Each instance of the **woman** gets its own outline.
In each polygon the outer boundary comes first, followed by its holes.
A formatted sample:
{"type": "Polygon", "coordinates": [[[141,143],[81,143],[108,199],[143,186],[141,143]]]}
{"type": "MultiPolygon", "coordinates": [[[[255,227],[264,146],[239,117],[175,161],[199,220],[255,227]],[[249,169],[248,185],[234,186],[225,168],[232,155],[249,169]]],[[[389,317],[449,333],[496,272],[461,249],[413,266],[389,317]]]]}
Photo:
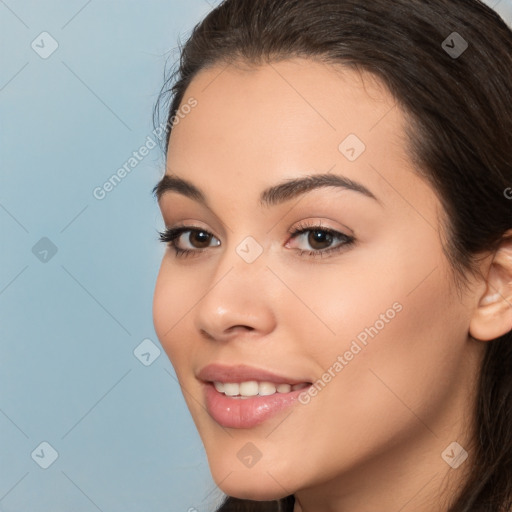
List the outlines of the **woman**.
{"type": "Polygon", "coordinates": [[[512,185],[512,33],[497,14],[476,0],[225,0],[197,26],[182,50],[180,67],[168,82],[172,100],[168,109],[166,174],[155,188],[166,227],[160,238],[168,245],[157,280],[154,299],[154,324],[160,340],[175,369],[186,401],[203,442],[214,480],[228,496],[219,510],[316,512],[367,511],[510,511],[512,506],[512,209],[509,190],[512,185]]]}

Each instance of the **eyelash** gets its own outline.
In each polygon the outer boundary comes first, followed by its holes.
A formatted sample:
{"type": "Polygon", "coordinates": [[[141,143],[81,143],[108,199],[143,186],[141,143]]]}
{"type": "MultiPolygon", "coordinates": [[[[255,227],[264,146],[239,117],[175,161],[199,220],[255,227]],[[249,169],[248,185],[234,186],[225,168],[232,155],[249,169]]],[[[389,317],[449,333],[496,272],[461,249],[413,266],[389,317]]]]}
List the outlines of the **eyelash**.
{"type": "MultiPolygon", "coordinates": [[[[343,241],[339,245],[323,250],[308,250],[294,249],[303,257],[323,257],[327,254],[331,255],[342,251],[351,246],[355,243],[355,238],[345,234],[317,224],[310,224],[303,222],[293,230],[287,231],[293,239],[305,233],[316,231],[328,234],[343,241]]],[[[190,226],[177,226],[172,228],[168,228],[162,232],[159,232],[159,240],[164,243],[173,248],[177,257],[183,257],[196,256],[205,251],[207,249],[184,249],[177,247],[176,242],[183,233],[190,232],[200,232],[212,235],[204,229],[190,226]]]]}

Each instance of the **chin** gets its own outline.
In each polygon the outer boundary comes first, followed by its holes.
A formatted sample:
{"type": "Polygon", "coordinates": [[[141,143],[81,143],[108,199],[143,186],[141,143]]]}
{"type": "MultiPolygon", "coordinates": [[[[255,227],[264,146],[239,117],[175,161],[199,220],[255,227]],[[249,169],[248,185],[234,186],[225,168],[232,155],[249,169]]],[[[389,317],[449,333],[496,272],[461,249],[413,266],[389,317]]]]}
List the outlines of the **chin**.
{"type": "Polygon", "coordinates": [[[227,495],[235,498],[256,501],[268,501],[277,500],[293,494],[293,490],[288,487],[288,482],[281,482],[278,476],[274,475],[271,470],[269,473],[263,466],[257,472],[255,468],[231,472],[223,466],[218,468],[211,468],[213,478],[218,487],[227,495]]]}
{"type": "Polygon", "coordinates": [[[217,486],[228,496],[240,499],[244,499],[254,501],[272,501],[284,498],[290,494],[292,494],[285,491],[272,480],[272,484],[277,487],[269,490],[268,486],[252,485],[246,480],[233,485],[225,485],[225,482],[217,486]]]}

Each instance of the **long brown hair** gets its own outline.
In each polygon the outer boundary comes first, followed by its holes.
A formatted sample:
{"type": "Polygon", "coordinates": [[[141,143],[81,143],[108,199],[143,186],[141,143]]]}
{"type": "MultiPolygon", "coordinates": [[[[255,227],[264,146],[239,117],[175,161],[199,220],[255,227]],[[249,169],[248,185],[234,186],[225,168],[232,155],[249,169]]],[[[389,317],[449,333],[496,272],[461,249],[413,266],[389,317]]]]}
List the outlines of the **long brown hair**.
{"type": "MultiPolygon", "coordinates": [[[[476,272],[476,254],[497,249],[506,231],[512,228],[512,203],[505,192],[512,184],[512,32],[495,12],[478,0],[225,0],[198,24],[181,50],[179,66],[167,78],[155,108],[156,118],[163,104],[166,111],[166,152],[172,129],[172,119],[177,114],[188,86],[200,70],[213,65],[241,62],[257,64],[294,57],[307,57],[371,72],[385,83],[407,116],[410,127],[410,151],[422,173],[430,182],[443,204],[449,220],[446,250],[459,284],[464,285],[466,272],[476,272]],[[449,38],[461,36],[468,48],[459,56],[448,50],[455,45],[449,38]]],[[[502,512],[512,510],[512,331],[488,344],[479,379],[476,419],[475,462],[468,480],[448,512],[502,512]]],[[[256,502],[228,497],[218,512],[293,511],[294,497],[289,497],[271,502],[256,502]]]]}

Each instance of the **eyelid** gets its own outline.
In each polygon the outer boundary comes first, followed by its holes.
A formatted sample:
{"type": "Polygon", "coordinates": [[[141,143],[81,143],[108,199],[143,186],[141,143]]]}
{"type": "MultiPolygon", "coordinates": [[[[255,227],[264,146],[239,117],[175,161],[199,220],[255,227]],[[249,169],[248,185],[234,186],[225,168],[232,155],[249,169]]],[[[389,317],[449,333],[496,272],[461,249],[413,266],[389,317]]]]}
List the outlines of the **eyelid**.
{"type": "Polygon", "coordinates": [[[293,224],[287,232],[291,234],[299,230],[304,230],[311,229],[309,230],[319,229],[319,228],[323,230],[340,233],[348,237],[355,237],[355,233],[352,229],[345,225],[335,221],[328,219],[329,222],[336,222],[340,227],[335,227],[328,225],[324,225],[325,218],[311,218],[302,220],[295,224],[293,224]]]}
{"type": "Polygon", "coordinates": [[[169,223],[165,222],[165,230],[172,230],[185,229],[193,231],[204,231],[214,236],[215,238],[220,239],[220,237],[215,234],[213,229],[212,229],[205,224],[204,226],[200,221],[188,220],[184,220],[182,221],[178,221],[174,223],[169,223]]]}
{"type": "Polygon", "coordinates": [[[163,220],[166,229],[170,228],[179,227],[199,228],[214,234],[214,230],[219,236],[226,236],[227,232],[232,232],[231,228],[227,225],[211,210],[205,206],[199,205],[200,214],[198,214],[195,207],[191,210],[188,205],[183,206],[179,201],[177,205],[170,204],[169,206],[164,208],[160,207],[161,217],[163,220]],[[204,218],[205,222],[196,220],[198,216],[204,218]],[[193,215],[189,218],[187,214],[193,215]],[[204,212],[201,210],[205,208],[204,212]],[[191,223],[189,226],[187,223],[191,223]]]}

